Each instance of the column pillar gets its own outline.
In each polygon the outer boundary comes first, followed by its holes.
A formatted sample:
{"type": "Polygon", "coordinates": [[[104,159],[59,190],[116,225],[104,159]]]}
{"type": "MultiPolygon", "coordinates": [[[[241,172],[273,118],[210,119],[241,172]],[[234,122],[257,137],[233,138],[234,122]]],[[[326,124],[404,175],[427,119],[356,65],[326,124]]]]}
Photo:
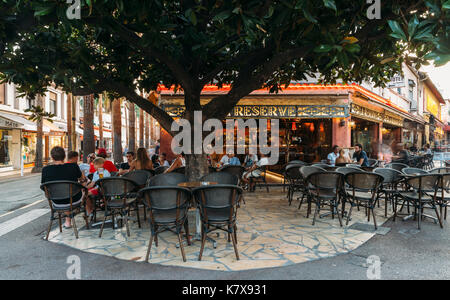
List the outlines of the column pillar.
{"type": "Polygon", "coordinates": [[[350,148],[351,146],[351,129],[349,124],[350,118],[351,117],[346,117],[348,118],[336,118],[332,119],[332,146],[337,145],[344,148],[350,148]]]}

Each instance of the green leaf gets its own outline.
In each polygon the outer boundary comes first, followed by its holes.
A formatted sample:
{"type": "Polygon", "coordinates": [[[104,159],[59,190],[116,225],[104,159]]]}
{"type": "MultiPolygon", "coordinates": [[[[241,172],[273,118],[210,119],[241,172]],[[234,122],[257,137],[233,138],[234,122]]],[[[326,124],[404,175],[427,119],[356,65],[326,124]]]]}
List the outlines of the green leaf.
{"type": "Polygon", "coordinates": [[[214,21],[219,21],[221,22],[227,19],[231,16],[231,11],[229,10],[225,11],[223,11],[213,17],[215,18],[211,19],[214,21]]]}
{"type": "Polygon", "coordinates": [[[337,9],[336,4],[334,0],[323,0],[325,7],[332,9],[335,11],[337,11],[337,9]]]}
{"type": "Polygon", "coordinates": [[[390,35],[392,36],[406,41],[407,39],[407,38],[401,27],[397,21],[389,20],[388,23],[390,27],[393,32],[394,33],[390,35]]]}
{"type": "Polygon", "coordinates": [[[44,7],[46,8],[42,8],[38,11],[35,11],[34,16],[43,16],[48,15],[51,11],[52,13],[53,7],[44,7]]]}
{"type": "Polygon", "coordinates": [[[442,8],[446,10],[450,10],[450,0],[449,0],[443,4],[442,8]]]}
{"type": "Polygon", "coordinates": [[[414,15],[414,16],[409,22],[408,26],[408,30],[409,38],[412,39],[412,38],[416,32],[419,24],[419,21],[416,15],[414,15]]]}
{"type": "Polygon", "coordinates": [[[331,45],[321,45],[317,47],[313,50],[313,51],[317,53],[325,53],[330,52],[333,48],[333,46],[331,45]]]}
{"type": "Polygon", "coordinates": [[[303,9],[303,13],[306,19],[311,22],[313,23],[317,23],[318,22],[310,13],[307,9],[303,9]]]}

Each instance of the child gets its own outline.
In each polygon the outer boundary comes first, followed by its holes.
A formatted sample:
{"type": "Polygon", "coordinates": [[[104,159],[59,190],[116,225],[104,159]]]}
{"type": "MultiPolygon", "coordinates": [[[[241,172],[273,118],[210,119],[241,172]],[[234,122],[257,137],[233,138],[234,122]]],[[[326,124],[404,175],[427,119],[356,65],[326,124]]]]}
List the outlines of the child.
{"type": "MultiPolygon", "coordinates": [[[[91,182],[87,187],[89,191],[89,196],[92,197],[98,196],[99,194],[98,188],[96,187],[96,183],[99,179],[104,178],[110,177],[112,175],[105,169],[103,169],[104,164],[105,160],[104,158],[98,157],[93,162],[94,167],[96,171],[93,175],[93,178],[91,182]]],[[[93,202],[91,198],[90,197],[87,203],[86,208],[86,210],[89,217],[92,214],[93,208],[93,202]]]]}

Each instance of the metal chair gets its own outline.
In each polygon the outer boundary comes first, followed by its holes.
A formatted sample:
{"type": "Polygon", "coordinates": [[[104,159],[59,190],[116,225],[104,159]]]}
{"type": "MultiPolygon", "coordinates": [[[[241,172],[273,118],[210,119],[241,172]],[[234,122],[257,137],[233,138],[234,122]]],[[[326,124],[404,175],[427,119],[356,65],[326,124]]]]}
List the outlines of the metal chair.
{"type": "Polygon", "coordinates": [[[202,242],[198,260],[201,260],[207,236],[207,234],[213,231],[220,230],[227,232],[229,242],[231,237],[237,261],[239,257],[237,246],[237,228],[236,224],[237,206],[238,204],[236,200],[243,191],[240,187],[233,185],[214,185],[212,186],[206,186],[197,188],[192,191],[199,206],[202,224],[202,242]]]}
{"type": "MultiPolygon", "coordinates": [[[[83,201],[83,191],[85,197],[87,194],[87,189],[79,183],[70,181],[52,181],[42,184],[40,187],[45,193],[51,212],[50,217],[50,221],[47,232],[46,240],[48,240],[53,221],[58,219],[60,232],[62,232],[62,217],[67,217],[71,219],[72,227],[77,240],[78,238],[78,233],[75,216],[81,212],[83,201]],[[56,213],[59,217],[54,217],[56,213]]],[[[89,228],[89,226],[85,209],[84,212],[84,218],[86,223],[86,227],[89,228]]]]}
{"type": "Polygon", "coordinates": [[[284,177],[287,181],[288,183],[288,198],[289,206],[291,205],[293,196],[296,191],[301,191],[304,185],[303,184],[303,178],[301,173],[300,172],[301,165],[291,164],[292,165],[287,165],[285,170],[284,173],[284,177]]]}
{"type": "Polygon", "coordinates": [[[352,172],[345,175],[344,180],[347,185],[345,188],[346,190],[346,195],[342,210],[345,211],[345,202],[350,202],[351,206],[350,210],[348,214],[346,224],[348,225],[351,216],[352,210],[354,206],[362,207],[366,208],[366,213],[368,217],[368,221],[370,221],[370,213],[372,213],[375,230],[377,230],[377,224],[374,210],[379,194],[379,190],[383,183],[384,179],[381,175],[375,173],[361,172],[352,172]]]}
{"type": "MultiPolygon", "coordinates": [[[[137,193],[139,189],[146,187],[150,179],[153,175],[151,172],[144,170],[134,170],[136,171],[129,172],[123,175],[124,178],[127,178],[132,180],[138,184],[138,188],[135,192],[137,193]]],[[[137,208],[135,209],[138,209],[138,204],[140,203],[144,204],[142,202],[142,198],[137,197],[137,208]]],[[[145,204],[144,207],[144,219],[145,221],[147,217],[145,204]]]]}
{"type": "Polygon", "coordinates": [[[234,174],[226,172],[214,172],[216,173],[211,173],[206,175],[201,178],[201,181],[212,182],[216,182],[219,184],[238,185],[239,181],[239,178],[234,174]]]}
{"type": "Polygon", "coordinates": [[[321,172],[326,172],[326,170],[320,167],[314,166],[305,166],[300,168],[300,173],[302,177],[302,185],[300,186],[300,190],[302,194],[299,205],[298,209],[301,209],[305,196],[306,197],[308,205],[307,214],[307,218],[308,218],[311,211],[311,200],[309,196],[309,192],[308,189],[309,187],[307,181],[306,182],[307,177],[314,173],[321,172]]]}
{"type": "Polygon", "coordinates": [[[448,219],[447,218],[447,209],[449,205],[450,201],[450,173],[446,173],[441,175],[441,181],[439,187],[439,189],[437,195],[437,203],[440,207],[440,211],[441,219],[443,214],[444,216],[444,220],[448,219]]]}
{"type": "MultiPolygon", "coordinates": [[[[266,166],[260,166],[254,171],[258,170],[260,172],[260,176],[256,177],[251,177],[253,176],[248,177],[250,181],[250,185],[251,187],[253,182],[254,184],[255,182],[253,192],[256,188],[256,184],[257,186],[258,182],[263,183],[266,187],[268,194],[269,192],[269,187],[266,180],[266,166]]],[[[259,184],[259,185],[261,189],[262,184],[259,184]]]]}
{"type": "Polygon", "coordinates": [[[132,206],[135,206],[136,210],[137,220],[140,228],[140,222],[139,211],[137,205],[135,191],[138,189],[139,185],[131,179],[120,177],[110,177],[108,178],[102,178],[96,182],[99,187],[105,206],[105,214],[99,235],[100,239],[101,238],[107,218],[111,215],[113,229],[115,229],[115,216],[119,215],[121,220],[125,222],[127,233],[130,237],[129,219],[128,214],[132,206]]]}
{"type": "Polygon", "coordinates": [[[310,166],[312,166],[321,168],[325,169],[331,166],[325,163],[315,163],[310,166]]]}
{"type": "Polygon", "coordinates": [[[308,166],[309,164],[300,160],[293,160],[289,162],[288,162],[287,166],[288,165],[294,164],[304,166],[308,166]]]}
{"type": "Polygon", "coordinates": [[[155,246],[158,247],[158,234],[165,231],[170,231],[174,233],[178,236],[179,245],[181,250],[183,261],[186,262],[186,258],[181,235],[184,226],[184,228],[188,245],[190,245],[189,227],[188,220],[188,214],[189,202],[192,195],[189,189],[172,186],[154,186],[143,189],[138,193],[144,200],[144,204],[147,208],[149,213],[150,227],[150,237],[146,257],[146,261],[148,262],[154,238],[155,242],[155,246]]]}
{"type": "Polygon", "coordinates": [[[427,174],[425,175],[420,175],[406,179],[407,190],[405,191],[398,192],[394,206],[394,216],[393,221],[395,221],[397,214],[397,197],[399,197],[411,204],[412,204],[415,210],[413,216],[418,220],[418,229],[421,230],[421,222],[423,217],[427,217],[439,221],[440,227],[443,228],[442,221],[439,215],[436,204],[436,199],[441,179],[441,175],[437,174],[427,174]],[[423,213],[424,208],[430,208],[435,210],[437,218],[432,217],[423,213]]]}
{"type": "Polygon", "coordinates": [[[361,170],[362,166],[358,164],[347,164],[346,167],[349,168],[355,168],[359,170],[361,170]]]}
{"type": "Polygon", "coordinates": [[[397,170],[401,172],[402,170],[402,169],[410,167],[408,165],[401,163],[390,163],[385,166],[387,168],[391,168],[397,170]]]}
{"type": "Polygon", "coordinates": [[[161,166],[156,168],[155,167],[154,173],[155,171],[155,176],[161,174],[162,174],[170,167],[166,166],[161,166]]]}
{"type": "Polygon", "coordinates": [[[217,169],[211,166],[208,167],[209,173],[212,173],[217,172],[217,169]]]}
{"type": "Polygon", "coordinates": [[[338,210],[338,206],[340,201],[340,191],[342,186],[343,180],[343,176],[341,173],[333,172],[318,172],[312,174],[307,177],[306,181],[310,187],[308,190],[311,200],[315,201],[316,207],[313,219],[312,225],[315,225],[315,221],[317,216],[320,212],[320,208],[325,205],[330,206],[332,216],[333,220],[336,213],[337,214],[341,228],[342,226],[342,221],[341,216],[338,210]]]}
{"type": "Polygon", "coordinates": [[[150,178],[148,185],[149,187],[154,186],[178,186],[179,183],[188,182],[187,178],[184,174],[176,173],[164,173],[166,174],[161,174],[150,178]]]}
{"type": "Polygon", "coordinates": [[[380,162],[376,159],[369,159],[371,158],[368,159],[369,165],[369,166],[374,168],[378,167],[379,163],[380,162]]]}
{"type": "Polygon", "coordinates": [[[407,168],[402,169],[402,173],[406,174],[407,175],[417,175],[428,174],[428,172],[427,171],[422,169],[414,168],[407,167],[407,168]]]}
{"type": "MultiPolygon", "coordinates": [[[[388,204],[390,201],[392,205],[394,196],[398,191],[398,185],[400,181],[404,178],[402,172],[389,168],[376,168],[373,172],[380,175],[384,178],[382,187],[381,185],[380,193],[384,193],[385,197],[385,217],[387,217],[388,204]]],[[[393,209],[393,204],[392,207],[393,209]]]]}
{"type": "Polygon", "coordinates": [[[219,172],[223,172],[235,175],[238,179],[238,183],[235,185],[240,185],[241,180],[243,175],[245,171],[245,168],[241,166],[227,165],[220,169],[219,172]]]}
{"type": "Polygon", "coordinates": [[[348,167],[340,167],[336,169],[336,172],[340,173],[344,175],[354,172],[361,172],[362,170],[360,169],[348,167]]]}

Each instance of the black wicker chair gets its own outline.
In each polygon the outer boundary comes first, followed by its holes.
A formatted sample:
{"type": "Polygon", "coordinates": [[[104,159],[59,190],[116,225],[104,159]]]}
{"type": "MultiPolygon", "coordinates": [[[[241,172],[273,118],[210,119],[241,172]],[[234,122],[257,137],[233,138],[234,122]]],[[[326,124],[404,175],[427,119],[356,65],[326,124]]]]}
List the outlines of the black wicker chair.
{"type": "Polygon", "coordinates": [[[398,186],[401,180],[404,178],[402,172],[389,168],[376,168],[373,172],[380,175],[384,178],[382,187],[379,192],[384,194],[385,198],[385,217],[387,217],[388,203],[391,202],[393,209],[393,200],[395,195],[398,191],[398,186]]]}
{"type": "Polygon", "coordinates": [[[287,180],[288,184],[288,198],[289,206],[291,205],[293,196],[295,192],[301,191],[304,190],[303,177],[301,173],[300,172],[301,165],[293,164],[291,164],[286,166],[286,168],[284,172],[284,178],[287,180]]]}
{"type": "Polygon", "coordinates": [[[450,201],[450,173],[446,173],[441,175],[441,181],[439,187],[439,189],[437,195],[437,205],[438,203],[440,207],[440,211],[441,219],[444,214],[444,220],[448,219],[447,218],[447,209],[449,205],[450,201]]]}
{"type": "Polygon", "coordinates": [[[340,173],[344,175],[355,172],[360,172],[363,170],[361,169],[350,167],[340,167],[336,169],[336,172],[340,173]]]}
{"type": "Polygon", "coordinates": [[[155,176],[161,174],[162,174],[168,169],[170,168],[167,166],[161,166],[156,168],[155,167],[154,174],[155,172],[155,176]]]}
{"type": "Polygon", "coordinates": [[[238,183],[235,185],[240,185],[241,180],[243,175],[245,171],[245,168],[241,166],[227,165],[220,169],[220,172],[223,172],[235,175],[238,179],[238,183]]]}
{"type": "MultiPolygon", "coordinates": [[[[138,188],[133,192],[137,193],[139,189],[141,189],[147,186],[150,179],[153,175],[153,173],[145,170],[134,170],[136,171],[129,172],[123,175],[124,178],[127,178],[132,180],[138,184],[138,188]]],[[[137,197],[136,205],[136,209],[139,209],[138,206],[141,202],[143,205],[142,200],[142,198],[137,197]]],[[[145,204],[144,207],[144,219],[145,221],[147,217],[145,204]]],[[[140,228],[140,223],[139,226],[140,228]]]]}
{"type": "Polygon", "coordinates": [[[402,169],[410,167],[408,165],[401,163],[390,163],[385,166],[387,168],[391,168],[397,170],[401,172],[402,170],[402,169]]]}
{"type": "Polygon", "coordinates": [[[429,173],[425,170],[417,168],[413,168],[407,167],[409,168],[403,168],[402,171],[404,174],[409,175],[420,175],[427,174],[429,173]]]}
{"type": "MultiPolygon", "coordinates": [[[[361,172],[353,172],[345,175],[344,180],[347,186],[345,188],[346,192],[345,203],[349,202],[351,206],[350,210],[348,214],[346,224],[348,225],[351,215],[353,207],[357,206],[366,208],[366,212],[368,217],[368,221],[370,221],[370,213],[372,213],[375,230],[377,230],[377,226],[375,214],[375,205],[378,199],[380,189],[384,180],[383,176],[375,173],[361,172]]],[[[346,210],[344,205],[343,205],[342,211],[346,210]]]]}
{"type": "Polygon", "coordinates": [[[185,174],[186,169],[184,168],[186,167],[181,167],[174,169],[172,172],[174,173],[185,174]]]}
{"type": "Polygon", "coordinates": [[[190,190],[185,188],[172,186],[154,186],[143,189],[138,193],[144,199],[144,203],[147,207],[149,213],[150,229],[151,233],[146,256],[146,261],[148,262],[154,238],[155,242],[155,246],[158,247],[158,234],[165,231],[170,231],[174,233],[178,236],[179,245],[181,250],[183,261],[186,262],[186,258],[182,241],[182,231],[184,226],[184,228],[188,245],[190,245],[188,214],[189,202],[191,198],[191,194],[190,190]]]}
{"type": "Polygon", "coordinates": [[[214,172],[216,173],[211,173],[206,175],[201,178],[201,181],[210,182],[216,182],[219,184],[238,185],[239,181],[239,178],[235,175],[231,173],[225,172],[214,172]]]}
{"type": "Polygon", "coordinates": [[[336,213],[337,214],[341,228],[342,226],[342,222],[341,215],[338,210],[338,206],[340,201],[340,191],[342,187],[343,179],[343,174],[336,172],[318,172],[312,174],[307,177],[306,181],[310,187],[308,190],[309,191],[310,199],[316,203],[316,207],[313,219],[312,225],[315,225],[316,218],[320,211],[321,207],[325,205],[330,207],[333,220],[336,213]]]}
{"type": "Polygon", "coordinates": [[[307,177],[314,173],[321,172],[325,172],[326,170],[320,167],[314,166],[305,166],[300,168],[300,175],[301,173],[303,184],[302,182],[301,189],[302,197],[301,197],[298,209],[301,209],[301,207],[305,198],[305,196],[308,204],[307,214],[307,218],[308,218],[310,213],[311,213],[311,198],[309,197],[309,193],[308,189],[309,187],[307,182],[306,181],[307,177]]]}
{"type": "Polygon", "coordinates": [[[228,233],[228,239],[232,241],[237,261],[239,257],[237,246],[237,233],[236,218],[238,205],[237,200],[242,192],[242,188],[234,185],[215,185],[210,186],[200,187],[193,190],[194,195],[199,206],[202,224],[202,242],[198,260],[201,260],[206,240],[207,234],[213,231],[220,230],[224,231],[228,233]]]}
{"type": "MultiPolygon", "coordinates": [[[[53,181],[42,184],[40,187],[45,193],[51,212],[50,217],[50,221],[47,232],[46,240],[48,240],[53,221],[58,219],[59,223],[60,232],[62,232],[62,218],[67,217],[71,219],[72,227],[77,240],[78,238],[78,231],[75,219],[76,214],[81,213],[84,200],[86,200],[82,197],[87,195],[87,189],[79,183],[70,181],[53,181]],[[80,199],[74,201],[75,197],[80,199]],[[59,217],[54,217],[56,213],[59,217]]],[[[84,218],[86,223],[86,227],[89,228],[88,220],[84,209],[84,218]]]]}
{"type": "Polygon", "coordinates": [[[423,210],[426,208],[434,209],[441,228],[443,228],[442,222],[437,209],[437,203],[436,199],[439,186],[441,182],[441,175],[437,174],[428,174],[426,175],[421,175],[409,178],[406,179],[407,190],[398,192],[394,206],[394,216],[393,221],[395,221],[397,214],[397,203],[398,197],[412,205],[415,209],[415,215],[418,222],[418,229],[421,230],[421,222],[423,217],[434,219],[433,217],[423,214],[423,210]]]}
{"type": "Polygon", "coordinates": [[[185,182],[187,182],[187,178],[184,174],[176,173],[164,173],[166,174],[161,174],[150,178],[148,185],[149,187],[154,186],[178,186],[178,184],[185,182]]]}
{"type": "MultiPolygon", "coordinates": [[[[99,235],[100,239],[101,238],[107,218],[111,215],[113,230],[115,227],[115,216],[119,215],[122,221],[124,220],[126,225],[127,235],[130,236],[129,219],[128,214],[132,206],[136,207],[136,195],[135,191],[138,189],[139,185],[135,182],[133,180],[121,177],[111,177],[98,180],[96,183],[98,185],[105,204],[105,214],[99,235]]],[[[136,209],[137,220],[140,227],[139,210],[136,209]]]]}
{"type": "Polygon", "coordinates": [[[433,169],[428,172],[430,174],[443,174],[450,173],[450,167],[443,167],[441,168],[437,168],[433,169]]]}

